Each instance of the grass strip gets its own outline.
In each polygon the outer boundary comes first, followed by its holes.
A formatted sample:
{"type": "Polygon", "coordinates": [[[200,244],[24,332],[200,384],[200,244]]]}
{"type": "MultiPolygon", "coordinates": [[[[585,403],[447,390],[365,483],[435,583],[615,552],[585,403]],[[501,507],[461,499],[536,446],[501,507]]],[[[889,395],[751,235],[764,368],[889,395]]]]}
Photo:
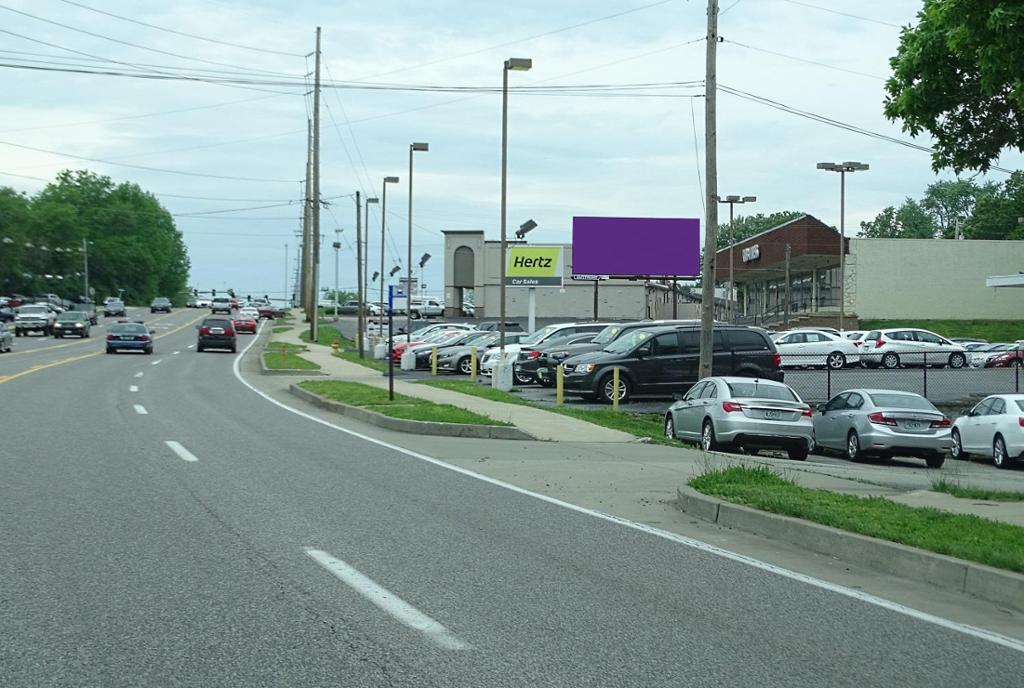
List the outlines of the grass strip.
{"type": "Polygon", "coordinates": [[[280,352],[283,348],[286,352],[295,353],[304,351],[308,348],[304,345],[281,341],[270,341],[266,346],[266,351],[271,352],[280,352]]]}
{"type": "Polygon", "coordinates": [[[278,334],[292,330],[294,326],[288,325],[283,326],[276,326],[272,328],[272,333],[278,334]]]}
{"type": "Polygon", "coordinates": [[[868,330],[894,328],[914,328],[930,330],[947,337],[970,337],[984,339],[990,342],[1014,342],[1019,339],[1024,339],[1024,323],[1018,320],[859,320],[861,330],[868,330]]]}
{"type": "Polygon", "coordinates": [[[393,401],[388,399],[387,390],[355,382],[310,380],[299,383],[299,387],[332,400],[367,409],[392,417],[413,420],[474,425],[511,426],[508,422],[495,420],[461,408],[446,404],[438,404],[430,401],[396,393],[393,401]]]}
{"type": "Polygon", "coordinates": [[[505,392],[486,385],[463,380],[441,378],[419,381],[423,384],[501,402],[527,406],[571,417],[611,429],[626,432],[642,438],[647,438],[651,444],[673,444],[664,435],[664,415],[657,413],[635,413],[621,410],[617,413],[609,409],[584,409],[531,402],[512,392],[505,392]]]}
{"type": "Polygon", "coordinates": [[[282,354],[276,351],[264,351],[263,358],[266,368],[271,369],[302,370],[319,370],[321,366],[313,362],[303,358],[297,354],[289,352],[282,354]]]}
{"type": "MultiPolygon", "coordinates": [[[[381,372],[387,372],[387,361],[374,359],[368,355],[360,358],[357,351],[355,342],[342,335],[338,330],[326,323],[321,323],[318,333],[318,344],[325,346],[332,346],[335,340],[339,341],[339,351],[334,355],[339,358],[381,372]]],[[[311,342],[308,328],[299,335],[303,342],[311,342]]],[[[372,352],[365,353],[372,354],[372,352]]]]}
{"type": "Polygon", "coordinates": [[[932,481],[932,490],[938,492],[945,493],[958,498],[1004,502],[1015,502],[1024,501],[1024,492],[1018,491],[1009,491],[963,486],[957,482],[942,478],[932,481]]]}
{"type": "Polygon", "coordinates": [[[881,497],[862,497],[802,487],[784,478],[767,466],[714,468],[690,480],[689,485],[700,492],[732,502],[770,512],[798,518],[840,529],[1024,574],[1024,528],[969,515],[949,513],[933,508],[905,506],[881,497]]]}

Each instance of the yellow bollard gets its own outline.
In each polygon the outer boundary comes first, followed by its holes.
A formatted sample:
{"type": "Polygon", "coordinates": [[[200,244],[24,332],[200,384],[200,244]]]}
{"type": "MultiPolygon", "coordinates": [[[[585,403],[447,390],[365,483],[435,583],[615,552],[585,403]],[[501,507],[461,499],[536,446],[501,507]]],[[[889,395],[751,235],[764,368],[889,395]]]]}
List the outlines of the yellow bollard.
{"type": "Polygon", "coordinates": [[[475,384],[477,380],[477,349],[474,345],[470,350],[470,365],[471,369],[470,376],[470,381],[475,384]]]}
{"type": "Polygon", "coordinates": [[[619,395],[620,373],[619,369],[615,368],[613,371],[613,396],[612,400],[613,412],[618,412],[619,404],[619,395]]]}
{"type": "Polygon", "coordinates": [[[433,346],[431,353],[431,373],[433,376],[437,376],[438,358],[438,350],[436,346],[433,346]]]}
{"type": "Polygon", "coordinates": [[[562,405],[564,402],[564,369],[561,363],[556,366],[556,405],[562,405]]]}

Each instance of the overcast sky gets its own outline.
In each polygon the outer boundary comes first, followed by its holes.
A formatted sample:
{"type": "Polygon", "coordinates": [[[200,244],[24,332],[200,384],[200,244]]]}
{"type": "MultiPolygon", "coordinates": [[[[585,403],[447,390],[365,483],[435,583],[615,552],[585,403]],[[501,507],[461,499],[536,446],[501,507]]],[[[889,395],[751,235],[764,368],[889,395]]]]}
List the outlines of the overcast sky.
{"type": "MultiPolygon", "coordinates": [[[[367,2],[291,0],[133,0],[0,0],[0,63],[43,67],[241,78],[251,83],[230,85],[0,68],[0,141],[108,161],[100,164],[0,144],[0,183],[32,193],[61,169],[84,167],[156,193],[182,229],[192,262],[191,286],[280,295],[284,288],[286,242],[290,256],[289,290],[297,247],[308,101],[300,80],[311,68],[315,26],[323,26],[324,79],[422,86],[499,87],[505,57],[532,57],[533,71],[509,75],[512,86],[553,86],[657,84],[642,91],[615,90],[611,95],[511,95],[508,223],[512,229],[530,217],[538,223],[531,242],[569,242],[573,215],[702,217],[704,102],[702,92],[706,3],[699,0],[523,0],[513,3],[454,0],[367,2]],[[76,4],[185,33],[286,54],[262,52],[174,34],[97,13],[76,4]],[[259,181],[184,175],[108,164],[113,163],[259,181]],[[242,212],[189,215],[250,207],[242,212]]],[[[399,176],[402,183],[389,186],[386,267],[404,263],[407,221],[408,144],[429,141],[430,152],[415,154],[413,255],[433,254],[424,278],[430,292],[441,294],[444,229],[480,229],[499,237],[501,95],[344,88],[323,91],[322,196],[333,199],[321,218],[325,241],[322,285],[334,285],[333,230],[342,229],[341,287],[354,286],[355,204],[347,195],[359,190],[379,197],[384,175],[399,176]]],[[[910,140],[882,116],[883,86],[902,26],[912,22],[921,0],[722,0],[718,72],[720,84],[876,132],[910,140]]],[[[863,160],[872,170],[848,178],[847,227],[852,227],[936,181],[927,153],[828,126],[722,92],[719,96],[719,193],[759,196],[753,211],[803,210],[838,225],[839,177],[815,170],[816,161],[863,160]]],[[[379,268],[381,216],[379,206],[370,211],[370,273],[379,268]]],[[[1021,155],[1006,154],[1000,164],[1020,169],[1021,155]]]]}

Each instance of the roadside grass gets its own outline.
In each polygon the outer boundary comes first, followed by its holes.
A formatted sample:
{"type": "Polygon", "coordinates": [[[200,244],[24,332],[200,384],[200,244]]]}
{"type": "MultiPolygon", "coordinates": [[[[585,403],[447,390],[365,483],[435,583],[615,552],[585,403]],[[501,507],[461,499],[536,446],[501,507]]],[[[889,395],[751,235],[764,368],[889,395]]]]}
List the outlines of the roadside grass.
{"type": "Polygon", "coordinates": [[[959,337],[972,337],[984,339],[990,342],[1013,342],[1019,339],[1024,339],[1024,323],[1019,320],[860,320],[860,328],[866,330],[902,327],[926,329],[950,338],[959,337]]]}
{"type": "MultiPolygon", "coordinates": [[[[321,323],[318,333],[318,344],[331,347],[336,338],[339,342],[339,351],[334,355],[339,358],[383,373],[387,371],[387,360],[375,360],[370,356],[359,357],[355,342],[346,337],[328,323],[321,323]]],[[[308,328],[299,335],[301,340],[305,342],[311,342],[308,328]]]]}
{"type": "Polygon", "coordinates": [[[290,325],[286,325],[284,326],[276,326],[272,328],[272,334],[278,334],[292,330],[294,327],[290,325]]]}
{"type": "Polygon", "coordinates": [[[283,348],[287,352],[295,353],[307,350],[308,347],[290,342],[278,341],[269,341],[265,347],[266,351],[280,352],[283,348]]]}
{"type": "MultiPolygon", "coordinates": [[[[318,340],[314,343],[330,347],[335,339],[341,339],[341,335],[339,331],[322,321],[318,329],[318,340]]],[[[302,341],[310,343],[311,339],[308,324],[305,324],[303,330],[299,336],[302,341]]]]}
{"type": "Polygon", "coordinates": [[[689,485],[700,492],[757,509],[802,519],[856,533],[1017,572],[1024,572],[1024,528],[993,521],[972,515],[954,514],[931,508],[909,507],[881,497],[861,497],[802,487],[784,478],[769,467],[734,466],[726,468],[714,468],[690,480],[689,485]]]}
{"type": "Polygon", "coordinates": [[[958,482],[942,477],[932,481],[932,490],[951,495],[958,498],[1008,502],[1024,501],[1024,491],[1009,491],[963,486],[958,482]]]}
{"type": "Polygon", "coordinates": [[[492,419],[468,410],[445,404],[440,404],[396,393],[393,401],[389,400],[387,390],[358,383],[343,381],[324,381],[310,380],[299,383],[303,389],[336,401],[364,408],[396,418],[434,422],[498,426],[511,426],[511,423],[492,419]]]}
{"type": "Polygon", "coordinates": [[[675,443],[664,437],[664,415],[657,413],[637,413],[621,410],[617,413],[609,409],[583,409],[532,402],[513,392],[504,392],[486,385],[458,379],[433,379],[419,381],[419,383],[500,402],[527,406],[571,417],[608,428],[629,433],[641,438],[646,438],[650,443],[668,445],[675,443]]]}
{"type": "Polygon", "coordinates": [[[313,362],[303,358],[295,353],[285,353],[282,357],[282,354],[276,351],[267,351],[263,354],[265,366],[269,369],[308,370],[319,370],[321,366],[313,362]]]}

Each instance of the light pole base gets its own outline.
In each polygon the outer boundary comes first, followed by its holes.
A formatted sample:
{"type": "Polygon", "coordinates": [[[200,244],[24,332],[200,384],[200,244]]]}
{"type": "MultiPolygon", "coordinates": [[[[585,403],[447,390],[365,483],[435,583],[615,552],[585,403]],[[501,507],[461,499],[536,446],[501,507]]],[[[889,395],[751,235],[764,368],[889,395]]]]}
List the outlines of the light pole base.
{"type": "Polygon", "coordinates": [[[492,388],[502,391],[507,392],[511,391],[513,387],[513,364],[510,362],[500,361],[493,366],[492,373],[491,384],[492,388]]]}

